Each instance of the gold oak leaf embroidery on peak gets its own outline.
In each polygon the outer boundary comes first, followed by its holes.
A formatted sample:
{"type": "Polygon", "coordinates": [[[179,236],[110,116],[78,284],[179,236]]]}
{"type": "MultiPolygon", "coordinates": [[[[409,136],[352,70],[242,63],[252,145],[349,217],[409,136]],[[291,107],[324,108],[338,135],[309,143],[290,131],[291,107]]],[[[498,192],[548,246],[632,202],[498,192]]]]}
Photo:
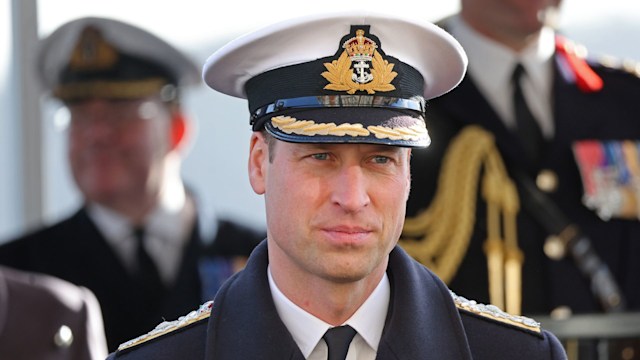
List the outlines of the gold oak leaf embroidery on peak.
{"type": "Polygon", "coordinates": [[[349,94],[353,94],[357,91],[367,91],[368,94],[373,94],[377,91],[384,92],[395,90],[395,86],[390,83],[398,74],[393,71],[394,65],[383,59],[379,52],[375,51],[373,56],[371,73],[373,80],[364,84],[358,84],[352,80],[353,74],[353,69],[351,69],[351,61],[347,52],[344,50],[338,60],[334,60],[330,63],[323,63],[327,70],[321,74],[330,84],[325,85],[324,90],[345,91],[349,94]]]}

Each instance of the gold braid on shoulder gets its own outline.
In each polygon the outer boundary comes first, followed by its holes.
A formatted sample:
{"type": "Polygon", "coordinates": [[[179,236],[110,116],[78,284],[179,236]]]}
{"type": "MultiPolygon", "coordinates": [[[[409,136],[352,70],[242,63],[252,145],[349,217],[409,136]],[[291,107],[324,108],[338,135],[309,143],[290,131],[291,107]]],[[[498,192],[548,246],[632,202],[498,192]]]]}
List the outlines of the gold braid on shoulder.
{"type": "Polygon", "coordinates": [[[520,314],[521,296],[521,269],[524,258],[517,244],[516,217],[519,209],[519,200],[516,187],[508,175],[492,134],[480,127],[472,125],[465,128],[452,141],[444,157],[438,181],[437,192],[430,206],[412,218],[406,218],[400,244],[410,255],[433,271],[448,284],[455,275],[468,249],[474,227],[478,187],[481,186],[481,193],[487,204],[487,239],[484,245],[489,275],[489,291],[491,303],[513,314],[520,314]]]}

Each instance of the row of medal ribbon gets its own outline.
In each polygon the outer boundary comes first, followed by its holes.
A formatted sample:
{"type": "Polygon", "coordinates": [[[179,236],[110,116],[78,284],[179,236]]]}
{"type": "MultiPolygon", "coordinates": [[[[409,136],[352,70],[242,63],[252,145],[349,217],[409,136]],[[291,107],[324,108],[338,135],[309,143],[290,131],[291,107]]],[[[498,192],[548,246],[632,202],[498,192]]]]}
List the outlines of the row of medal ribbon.
{"type": "Polygon", "coordinates": [[[640,219],[640,141],[632,140],[607,141],[593,140],[584,140],[573,143],[573,152],[580,171],[584,189],[583,202],[587,207],[593,210],[604,220],[608,220],[612,218],[635,219],[640,219]]]}

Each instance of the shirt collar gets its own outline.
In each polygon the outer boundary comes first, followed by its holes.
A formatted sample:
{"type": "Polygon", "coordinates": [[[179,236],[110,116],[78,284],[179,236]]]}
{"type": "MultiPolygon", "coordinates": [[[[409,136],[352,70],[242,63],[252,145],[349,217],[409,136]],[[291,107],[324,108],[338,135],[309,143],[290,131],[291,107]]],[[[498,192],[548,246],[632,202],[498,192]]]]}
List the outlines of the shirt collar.
{"type": "MultiPolygon", "coordinates": [[[[145,246],[151,257],[155,260],[164,279],[171,282],[174,277],[181,258],[183,245],[189,241],[196,215],[195,202],[183,189],[182,194],[174,192],[171,197],[175,198],[171,202],[161,201],[156,208],[152,210],[145,220],[145,238],[153,239],[146,242],[145,246]]],[[[88,214],[95,224],[107,242],[122,261],[125,267],[131,270],[135,268],[135,244],[133,236],[133,225],[127,217],[111,209],[96,203],[91,203],[86,206],[88,214]]]]}
{"type": "MultiPolygon", "coordinates": [[[[182,243],[187,238],[195,217],[195,206],[191,200],[184,202],[182,209],[169,209],[162,206],[156,207],[148,216],[145,221],[145,233],[168,243],[182,243]]],[[[101,232],[107,239],[110,243],[119,243],[124,241],[128,241],[131,236],[133,224],[124,216],[106,207],[95,203],[87,206],[88,211],[90,216],[101,232]]]]}
{"type": "Polygon", "coordinates": [[[529,73],[535,78],[537,73],[553,56],[555,49],[555,34],[552,28],[543,27],[537,39],[520,52],[516,52],[509,48],[477,32],[463,20],[460,15],[452,16],[447,25],[450,32],[462,45],[469,58],[469,70],[474,77],[480,77],[484,74],[492,78],[496,83],[495,74],[500,74],[502,78],[497,81],[509,78],[516,62],[521,62],[529,73]]]}
{"type": "MultiPolygon", "coordinates": [[[[305,358],[309,356],[325,333],[325,332],[333,326],[310,314],[292,302],[280,291],[272,277],[270,268],[268,268],[268,280],[276,309],[281,319],[291,334],[305,358]]],[[[388,277],[385,273],[379,284],[352,317],[343,324],[353,327],[370,347],[376,351],[384,328],[390,297],[390,285],[388,277]]]]}
{"type": "Polygon", "coordinates": [[[145,222],[145,228],[148,233],[166,243],[177,245],[183,244],[190,234],[195,216],[195,206],[190,198],[187,198],[183,190],[179,203],[175,203],[171,206],[166,206],[166,203],[161,203],[150,213],[145,222]]]}
{"type": "Polygon", "coordinates": [[[105,238],[106,238],[109,243],[117,244],[128,240],[131,235],[131,225],[127,218],[112,210],[96,203],[92,203],[87,206],[87,210],[89,215],[105,238]]]}
{"type": "MultiPolygon", "coordinates": [[[[183,243],[187,237],[196,216],[195,203],[187,194],[181,181],[176,181],[164,187],[158,204],[144,220],[145,233],[166,242],[176,244],[183,243]]],[[[129,240],[133,225],[128,218],[113,210],[96,203],[92,203],[87,206],[89,214],[108,241],[115,244],[129,240]]]]}
{"type": "Polygon", "coordinates": [[[541,32],[536,43],[524,50],[519,58],[519,60],[524,66],[537,93],[542,94],[550,93],[552,74],[552,59],[555,52],[555,34],[554,30],[548,27],[544,27],[541,32]]]}
{"type": "Polygon", "coordinates": [[[520,52],[516,52],[505,46],[477,32],[458,15],[450,18],[446,25],[451,34],[460,42],[469,58],[468,72],[481,92],[487,96],[487,100],[491,103],[502,119],[508,122],[512,120],[512,112],[510,107],[511,81],[513,70],[518,62],[524,66],[527,74],[526,80],[531,84],[532,95],[538,94],[537,98],[532,99],[527,96],[529,101],[534,100],[541,103],[536,106],[541,109],[536,115],[542,115],[543,131],[549,136],[553,131],[550,98],[543,94],[550,94],[553,81],[553,70],[552,61],[555,50],[555,31],[549,27],[544,27],[535,41],[520,52]]]}
{"type": "Polygon", "coordinates": [[[385,272],[380,282],[369,297],[345,324],[349,325],[357,331],[363,338],[371,348],[377,351],[384,327],[390,299],[390,285],[388,277],[385,272]]]}
{"type": "Polygon", "coordinates": [[[512,68],[516,61],[516,54],[506,47],[480,34],[473,29],[458,15],[449,19],[448,28],[451,33],[460,43],[464,49],[469,59],[468,71],[479,84],[478,85],[482,86],[486,84],[501,87],[508,80],[512,68]]]}

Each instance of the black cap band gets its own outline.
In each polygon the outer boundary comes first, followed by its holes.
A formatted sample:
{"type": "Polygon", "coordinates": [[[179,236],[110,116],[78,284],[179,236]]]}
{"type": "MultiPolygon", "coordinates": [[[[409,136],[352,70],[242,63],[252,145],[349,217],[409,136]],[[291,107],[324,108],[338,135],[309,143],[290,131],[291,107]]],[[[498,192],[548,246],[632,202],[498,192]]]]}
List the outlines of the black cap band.
{"type": "Polygon", "coordinates": [[[287,99],[281,99],[257,109],[251,116],[250,123],[254,131],[258,131],[263,127],[264,121],[273,116],[288,112],[288,110],[322,108],[349,107],[355,108],[359,107],[368,108],[379,108],[401,110],[415,111],[417,116],[424,115],[425,109],[425,100],[419,96],[409,99],[376,95],[326,95],[322,96],[316,96],[302,97],[287,99]]]}

